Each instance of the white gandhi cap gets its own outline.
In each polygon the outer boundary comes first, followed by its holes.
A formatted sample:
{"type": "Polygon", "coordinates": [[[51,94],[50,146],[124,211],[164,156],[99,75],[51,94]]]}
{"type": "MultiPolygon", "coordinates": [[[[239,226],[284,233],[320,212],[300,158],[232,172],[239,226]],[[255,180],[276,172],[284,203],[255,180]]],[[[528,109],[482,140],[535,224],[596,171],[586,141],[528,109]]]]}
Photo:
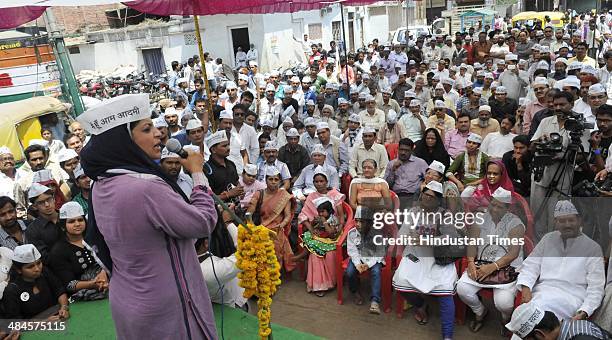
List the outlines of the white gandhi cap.
{"type": "Polygon", "coordinates": [[[85,215],[85,214],[81,205],[76,202],[73,201],[65,203],[60,209],[59,212],[59,218],[62,219],[70,219],[85,215]]]}

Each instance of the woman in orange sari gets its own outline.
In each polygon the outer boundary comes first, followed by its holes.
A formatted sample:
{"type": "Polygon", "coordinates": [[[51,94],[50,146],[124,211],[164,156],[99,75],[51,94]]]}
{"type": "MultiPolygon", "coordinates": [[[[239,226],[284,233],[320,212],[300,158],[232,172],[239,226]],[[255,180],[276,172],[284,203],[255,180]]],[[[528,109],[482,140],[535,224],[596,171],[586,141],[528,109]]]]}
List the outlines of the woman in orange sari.
{"type": "Polygon", "coordinates": [[[261,219],[261,225],[265,226],[276,233],[276,237],[274,238],[275,252],[280,265],[287,273],[295,269],[294,256],[287,236],[291,227],[290,223],[295,211],[295,201],[293,196],[280,186],[281,180],[280,172],[274,167],[269,167],[266,174],[266,188],[258,191],[254,193],[247,212],[254,213],[259,212],[261,219]]]}

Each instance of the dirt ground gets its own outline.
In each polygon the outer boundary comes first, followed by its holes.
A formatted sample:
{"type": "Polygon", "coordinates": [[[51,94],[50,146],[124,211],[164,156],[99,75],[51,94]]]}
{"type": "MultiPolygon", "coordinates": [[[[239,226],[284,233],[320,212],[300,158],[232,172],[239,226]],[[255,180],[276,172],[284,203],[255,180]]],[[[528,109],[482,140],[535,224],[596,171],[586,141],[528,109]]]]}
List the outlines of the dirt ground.
{"type": "MultiPolygon", "coordinates": [[[[440,321],[437,315],[438,307],[434,298],[426,299],[430,305],[430,316],[428,325],[420,325],[413,319],[411,310],[405,311],[402,319],[397,318],[395,311],[374,315],[368,313],[369,303],[359,306],[353,304],[345,282],[344,297],[344,305],[337,304],[337,290],[329,291],[326,296],[320,297],[306,292],[305,282],[294,279],[290,281],[284,281],[274,298],[272,308],[272,322],[328,339],[428,339],[441,339],[440,321]]],[[[469,330],[467,325],[455,325],[455,339],[461,340],[490,339],[503,339],[500,334],[501,323],[497,313],[489,313],[484,327],[477,333],[473,333],[469,330]]],[[[364,297],[368,296],[369,287],[362,287],[364,297]]],[[[472,316],[468,311],[467,320],[471,320],[472,316]]]]}

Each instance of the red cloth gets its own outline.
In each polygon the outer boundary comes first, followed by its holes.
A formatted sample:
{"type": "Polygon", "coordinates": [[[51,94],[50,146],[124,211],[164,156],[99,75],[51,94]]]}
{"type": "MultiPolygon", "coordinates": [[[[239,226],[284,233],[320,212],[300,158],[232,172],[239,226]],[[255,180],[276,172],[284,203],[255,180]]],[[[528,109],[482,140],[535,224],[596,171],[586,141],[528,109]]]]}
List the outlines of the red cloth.
{"type": "MultiPolygon", "coordinates": [[[[252,0],[248,1],[238,0],[215,1],[209,0],[138,0],[130,2],[124,2],[125,5],[144,13],[166,16],[171,15],[204,15],[227,14],[251,14],[286,13],[319,9],[329,5],[329,1],[319,0],[295,0],[291,1],[281,0],[252,0]]],[[[45,6],[27,6],[38,4],[36,0],[24,0],[24,6],[3,8],[0,1],[0,29],[14,28],[31,21],[41,16],[48,6],[65,5],[65,1],[56,2],[52,0],[44,1],[45,6]]],[[[342,3],[346,6],[354,6],[365,5],[377,2],[377,0],[346,0],[342,3]]],[[[108,4],[109,0],[102,0],[98,3],[94,0],[89,0],[87,5],[108,4]]]]}

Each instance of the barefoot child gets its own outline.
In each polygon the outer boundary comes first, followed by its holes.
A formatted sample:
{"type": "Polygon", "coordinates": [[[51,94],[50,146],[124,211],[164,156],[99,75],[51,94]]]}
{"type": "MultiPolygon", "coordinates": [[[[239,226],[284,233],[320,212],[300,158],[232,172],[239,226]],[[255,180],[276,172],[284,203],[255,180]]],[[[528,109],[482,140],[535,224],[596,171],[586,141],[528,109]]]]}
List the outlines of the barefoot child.
{"type": "Polygon", "coordinates": [[[373,228],[373,215],[370,210],[362,206],[358,206],[355,213],[356,228],[349,231],[347,239],[347,252],[350,258],[346,272],[349,283],[349,289],[354,297],[354,302],[358,305],[363,304],[363,297],[359,291],[359,274],[360,274],[370,269],[371,286],[370,307],[369,311],[373,314],[380,314],[381,288],[381,270],[384,263],[383,254],[384,256],[384,249],[378,249],[373,240],[374,236],[380,232],[380,231],[373,228]]]}

